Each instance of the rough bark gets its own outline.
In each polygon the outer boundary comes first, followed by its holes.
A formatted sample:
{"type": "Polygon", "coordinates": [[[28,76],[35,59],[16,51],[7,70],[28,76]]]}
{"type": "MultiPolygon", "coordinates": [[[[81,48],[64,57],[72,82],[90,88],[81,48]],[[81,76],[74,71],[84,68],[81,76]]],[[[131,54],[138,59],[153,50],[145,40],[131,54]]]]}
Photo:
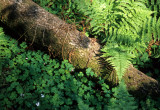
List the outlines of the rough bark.
{"type": "MultiPolygon", "coordinates": [[[[110,66],[106,61],[105,64],[103,60],[100,56],[100,49],[101,47],[99,43],[94,39],[89,38],[87,37],[82,33],[76,30],[76,29],[73,25],[69,24],[68,24],[64,21],[60,19],[55,15],[49,13],[30,0],[25,0],[17,2],[17,0],[1,0],[0,3],[0,9],[1,21],[7,25],[9,27],[17,32],[21,37],[25,37],[26,41],[31,43],[30,44],[36,43],[35,44],[40,46],[41,47],[48,47],[49,50],[55,54],[63,58],[64,59],[68,59],[70,63],[71,63],[77,68],[82,69],[91,67],[96,74],[105,78],[107,79],[106,74],[110,73],[110,66]]],[[[124,77],[126,83],[129,91],[133,93],[138,96],[152,94],[158,94],[160,93],[159,88],[159,83],[154,79],[145,75],[145,74],[141,72],[136,69],[131,65],[127,70],[127,71],[124,77]]],[[[109,75],[112,76],[114,75],[109,75]]]]}

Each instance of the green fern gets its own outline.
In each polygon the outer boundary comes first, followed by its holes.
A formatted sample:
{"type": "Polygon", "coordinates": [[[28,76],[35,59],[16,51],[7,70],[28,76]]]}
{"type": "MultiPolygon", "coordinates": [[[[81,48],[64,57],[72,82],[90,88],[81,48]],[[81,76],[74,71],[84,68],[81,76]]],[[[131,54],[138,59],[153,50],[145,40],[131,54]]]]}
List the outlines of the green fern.
{"type": "Polygon", "coordinates": [[[95,109],[88,106],[90,105],[85,104],[81,98],[77,98],[78,104],[78,106],[79,110],[93,110],[95,109]]]}
{"type": "Polygon", "coordinates": [[[123,26],[125,26],[125,29],[130,30],[133,34],[137,34],[137,32],[139,32],[142,26],[143,22],[146,18],[146,17],[151,15],[153,13],[147,9],[144,4],[140,2],[136,2],[133,0],[95,0],[91,2],[89,1],[79,0],[75,0],[75,3],[79,4],[77,5],[78,9],[86,15],[90,17],[88,18],[92,20],[90,22],[92,30],[95,34],[101,33],[99,32],[104,32],[107,38],[112,38],[113,32],[115,35],[115,31],[113,30],[121,28],[123,26]]]}
{"type": "Polygon", "coordinates": [[[110,110],[137,110],[138,106],[137,108],[136,103],[134,99],[128,92],[126,88],[126,86],[124,82],[122,81],[118,87],[113,90],[114,94],[113,93],[114,98],[111,98],[109,103],[106,107],[105,109],[110,110]]]}
{"type": "Polygon", "coordinates": [[[5,47],[7,47],[7,42],[4,38],[5,36],[3,30],[4,29],[0,27],[0,75],[1,77],[2,69],[2,63],[4,59],[7,54],[8,52],[9,54],[9,50],[5,47]]]}
{"type": "Polygon", "coordinates": [[[142,40],[145,42],[149,43],[149,40],[150,42],[153,38],[155,42],[156,41],[158,40],[159,42],[160,38],[160,30],[159,32],[160,28],[160,21],[159,17],[158,19],[155,17],[148,17],[143,25],[142,32],[142,40]]]}
{"type": "MultiPolygon", "coordinates": [[[[146,35],[145,37],[144,32],[142,37],[142,32],[143,28],[145,25],[144,24],[149,17],[150,17],[153,12],[149,10],[146,6],[144,1],[140,0],[95,0],[91,2],[89,1],[79,0],[75,0],[75,3],[78,3],[77,8],[86,15],[89,16],[92,32],[96,35],[104,32],[105,38],[102,42],[104,42],[105,40],[106,44],[102,50],[104,53],[102,57],[106,57],[107,59],[106,60],[110,62],[113,66],[117,72],[117,77],[118,75],[119,80],[121,80],[123,75],[124,75],[126,68],[131,64],[131,60],[136,57],[138,52],[139,52],[143,53],[147,47],[147,44],[141,39],[145,39],[146,35]]],[[[145,41],[148,41],[148,37],[147,40],[145,41]]]]}
{"type": "Polygon", "coordinates": [[[160,26],[160,18],[159,20],[160,12],[160,8],[159,10],[160,6],[160,1],[158,0],[145,0],[146,5],[150,10],[154,12],[152,15],[154,17],[150,17],[147,21],[145,25],[147,26],[144,28],[143,27],[143,32],[144,30],[147,34],[148,32],[148,37],[151,37],[149,38],[153,37],[154,39],[155,40],[160,40],[160,30],[159,32],[160,26]],[[153,36],[152,35],[153,33],[153,36]]]}
{"type": "Polygon", "coordinates": [[[6,37],[3,31],[3,28],[0,27],[0,58],[3,59],[7,56],[8,57],[10,57],[6,54],[10,53],[9,49],[7,48],[9,41],[6,40],[6,37]]]}
{"type": "Polygon", "coordinates": [[[118,46],[115,42],[114,46],[112,42],[111,44],[106,46],[101,50],[105,53],[101,56],[104,57],[109,57],[105,60],[109,62],[110,62],[115,69],[118,74],[117,75],[119,79],[120,80],[121,80],[126,70],[131,63],[132,58],[135,58],[135,55],[131,53],[128,52],[130,51],[125,51],[129,48],[128,47],[122,46],[118,46]]]}
{"type": "Polygon", "coordinates": [[[6,42],[3,38],[5,36],[3,30],[4,29],[0,27],[0,58],[2,58],[4,53],[3,52],[5,49],[6,48],[1,46],[7,43],[6,42]]]}
{"type": "MultiPolygon", "coordinates": [[[[2,69],[2,56],[3,58],[2,51],[2,47],[1,46],[3,41],[4,40],[0,39],[0,75],[1,75],[2,69]]],[[[3,36],[4,36],[4,35],[1,27],[0,29],[0,38],[3,36]]]]}

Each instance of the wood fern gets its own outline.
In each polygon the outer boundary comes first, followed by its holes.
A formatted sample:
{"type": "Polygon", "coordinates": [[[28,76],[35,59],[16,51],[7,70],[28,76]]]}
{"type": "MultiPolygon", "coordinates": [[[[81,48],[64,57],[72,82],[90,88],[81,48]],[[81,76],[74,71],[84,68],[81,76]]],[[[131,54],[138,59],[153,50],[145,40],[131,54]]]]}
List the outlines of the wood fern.
{"type": "Polygon", "coordinates": [[[6,40],[4,39],[5,35],[2,28],[0,26],[0,73],[1,75],[2,67],[2,60],[4,59],[4,55],[5,57],[8,52],[9,52],[7,48],[6,49],[7,45],[8,45],[6,40]]]}
{"type": "MultiPolygon", "coordinates": [[[[91,2],[88,0],[76,0],[74,1],[77,5],[77,8],[86,15],[89,16],[89,21],[91,25],[91,29],[94,34],[100,36],[105,35],[105,39],[102,41],[107,43],[106,44],[102,50],[105,53],[101,56],[106,58],[106,60],[110,62],[114,67],[117,72],[117,77],[118,75],[119,80],[121,80],[123,75],[124,75],[126,68],[131,64],[131,60],[137,56],[139,52],[144,53],[151,38],[152,34],[154,34],[156,38],[160,39],[159,38],[159,26],[160,20],[156,18],[157,17],[152,18],[152,15],[156,13],[154,10],[150,10],[147,5],[148,1],[140,0],[94,0],[91,2]]],[[[157,9],[156,6],[155,9],[157,9]]]]}
{"type": "Polygon", "coordinates": [[[110,62],[115,69],[118,74],[117,75],[119,79],[120,80],[121,80],[126,70],[131,63],[132,58],[135,58],[135,55],[131,53],[128,52],[126,48],[127,47],[121,46],[120,47],[116,44],[113,45],[113,43],[110,45],[106,46],[101,50],[105,53],[101,56],[104,57],[106,57],[106,61],[110,62]]]}
{"type": "Polygon", "coordinates": [[[0,56],[1,60],[4,56],[5,53],[6,55],[7,48],[6,50],[7,42],[5,39],[5,35],[2,28],[0,26],[0,56]]]}

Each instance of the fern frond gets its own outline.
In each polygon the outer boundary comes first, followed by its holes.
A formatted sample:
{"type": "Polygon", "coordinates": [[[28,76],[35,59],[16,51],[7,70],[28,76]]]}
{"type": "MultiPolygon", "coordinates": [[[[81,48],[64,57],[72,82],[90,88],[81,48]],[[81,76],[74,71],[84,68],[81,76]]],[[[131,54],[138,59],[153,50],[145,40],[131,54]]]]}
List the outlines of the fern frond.
{"type": "Polygon", "coordinates": [[[107,110],[137,110],[136,101],[135,102],[134,97],[129,94],[126,88],[126,85],[124,81],[120,83],[119,86],[113,89],[114,95],[113,93],[114,97],[112,98],[111,98],[107,106],[106,107],[107,110]]]}
{"type": "Polygon", "coordinates": [[[4,38],[5,34],[4,36],[3,28],[0,27],[0,74],[1,76],[2,68],[2,59],[3,61],[5,54],[6,56],[6,47],[7,43],[4,38]]]}
{"type": "Polygon", "coordinates": [[[6,45],[4,38],[3,40],[4,35],[3,28],[0,27],[0,58],[4,57],[3,56],[3,52],[1,51],[4,51],[5,48],[1,45],[5,45],[6,47],[5,43],[6,45]]]}
{"type": "Polygon", "coordinates": [[[7,50],[8,43],[9,43],[6,39],[5,35],[3,31],[3,28],[0,27],[0,58],[1,60],[5,58],[10,51],[9,50],[8,48],[7,50]]]}
{"type": "Polygon", "coordinates": [[[93,0],[91,3],[90,1],[86,2],[86,0],[75,0],[76,5],[77,3],[77,8],[86,15],[89,16],[92,32],[96,35],[103,32],[106,38],[102,41],[106,41],[106,46],[101,50],[105,53],[101,57],[106,57],[108,61],[112,64],[117,72],[119,79],[121,79],[126,69],[131,63],[130,61],[139,53],[144,53],[146,49],[148,44],[152,38],[152,35],[154,35],[154,39],[160,39],[159,35],[160,35],[159,29],[160,27],[160,21],[157,17],[158,11],[158,6],[155,2],[147,0],[93,0]],[[157,16],[153,18],[152,19],[152,15],[157,16]],[[151,9],[147,8],[151,6],[151,9]]]}
{"type": "MultiPolygon", "coordinates": [[[[137,1],[131,0],[133,1],[127,0],[95,0],[91,2],[84,2],[84,0],[75,0],[75,3],[77,3],[77,6],[79,10],[88,16],[91,20],[90,25],[91,23],[92,32],[95,34],[102,32],[106,33],[104,32],[108,31],[106,35],[106,36],[112,38],[110,39],[115,40],[116,38],[114,39],[111,37],[114,32],[115,29],[119,29],[118,30],[123,27],[124,28],[128,30],[126,32],[134,34],[134,35],[140,32],[143,25],[143,23],[147,17],[151,15],[153,12],[148,10],[143,2],[137,1]],[[86,13],[87,12],[89,13],[86,13]]],[[[136,36],[132,36],[132,38],[134,37],[136,36]]]]}
{"type": "Polygon", "coordinates": [[[159,32],[160,28],[160,18],[159,18],[156,24],[156,26],[158,37],[157,36],[159,42],[160,39],[160,30],[159,32]]]}
{"type": "Polygon", "coordinates": [[[109,57],[105,59],[107,60],[106,61],[110,62],[115,69],[117,73],[117,75],[119,79],[120,80],[121,80],[126,70],[129,66],[131,64],[131,60],[135,57],[132,53],[128,53],[130,52],[125,50],[129,49],[127,48],[129,47],[121,46],[116,45],[116,42],[113,46],[113,42],[112,44],[109,44],[105,46],[106,47],[101,50],[104,52],[106,52],[101,56],[104,57],[109,57]]]}
{"type": "Polygon", "coordinates": [[[155,17],[151,18],[153,17],[149,17],[149,18],[145,20],[147,21],[143,24],[142,37],[144,41],[144,42],[148,42],[148,44],[150,40],[153,39],[156,41],[157,39],[159,42],[160,36],[160,30],[159,32],[160,26],[160,18],[158,19],[155,17]]]}

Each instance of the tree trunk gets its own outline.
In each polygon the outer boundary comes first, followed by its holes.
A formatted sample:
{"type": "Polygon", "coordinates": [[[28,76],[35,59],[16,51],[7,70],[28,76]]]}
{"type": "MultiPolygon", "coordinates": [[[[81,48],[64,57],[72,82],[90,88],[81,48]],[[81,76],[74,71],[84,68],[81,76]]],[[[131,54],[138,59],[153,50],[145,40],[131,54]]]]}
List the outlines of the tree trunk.
{"type": "MultiPolygon", "coordinates": [[[[77,30],[75,26],[66,23],[55,15],[49,13],[39,6],[30,0],[0,0],[0,9],[1,21],[5,24],[10,28],[17,32],[21,37],[25,37],[26,41],[30,43],[32,45],[33,43],[39,46],[40,47],[48,47],[48,50],[55,55],[59,56],[64,59],[68,59],[70,63],[72,63],[76,68],[80,69],[84,69],[89,67],[93,69],[94,72],[98,75],[103,77],[107,79],[107,76],[116,76],[109,73],[115,73],[109,64],[103,60],[100,56],[101,55],[100,50],[101,46],[100,45],[96,40],[96,39],[86,37],[85,35],[77,30]]],[[[156,94],[160,93],[159,89],[159,85],[157,81],[141,72],[136,69],[131,65],[127,70],[126,75],[125,73],[124,79],[127,85],[128,90],[132,93],[138,96],[142,96],[141,94],[145,95],[152,94],[156,94]]],[[[115,83],[115,80],[112,80],[113,83],[115,83]]]]}

